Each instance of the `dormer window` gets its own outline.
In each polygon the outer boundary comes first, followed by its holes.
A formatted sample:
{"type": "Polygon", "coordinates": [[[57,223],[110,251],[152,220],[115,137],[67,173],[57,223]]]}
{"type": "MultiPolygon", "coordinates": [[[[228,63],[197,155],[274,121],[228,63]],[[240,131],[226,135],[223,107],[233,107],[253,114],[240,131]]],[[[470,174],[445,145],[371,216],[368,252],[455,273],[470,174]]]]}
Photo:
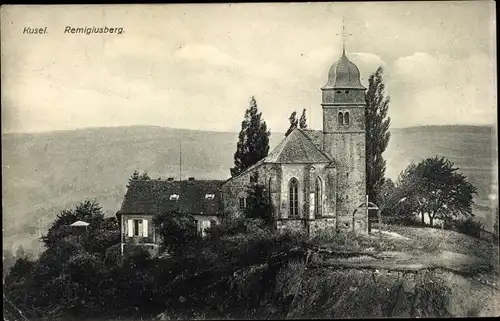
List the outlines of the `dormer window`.
{"type": "Polygon", "coordinates": [[[215,198],[215,194],[206,194],[205,197],[205,199],[210,200],[216,199],[215,198]]]}
{"type": "Polygon", "coordinates": [[[175,200],[176,202],[179,198],[179,195],[177,194],[171,194],[169,198],[171,200],[175,200]]]}

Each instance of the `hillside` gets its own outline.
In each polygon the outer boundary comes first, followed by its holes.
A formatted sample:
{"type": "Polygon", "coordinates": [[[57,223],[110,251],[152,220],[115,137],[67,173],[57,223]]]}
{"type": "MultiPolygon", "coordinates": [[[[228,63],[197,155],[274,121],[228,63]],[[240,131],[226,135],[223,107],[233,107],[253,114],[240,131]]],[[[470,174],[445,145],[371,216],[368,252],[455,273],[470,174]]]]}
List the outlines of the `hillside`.
{"type": "MultiPolygon", "coordinates": [[[[38,224],[44,230],[61,209],[68,208],[85,199],[97,199],[110,217],[118,210],[125,191],[128,179],[134,170],[147,171],[152,178],[179,176],[179,146],[182,140],[182,176],[209,179],[223,179],[228,178],[237,139],[237,133],[209,132],[146,126],[97,128],[33,134],[6,134],[2,136],[2,179],[4,246],[21,243],[27,248],[33,247],[32,241],[36,238],[38,224]]],[[[476,211],[478,216],[485,218],[488,212],[488,197],[492,176],[492,164],[497,162],[491,147],[493,143],[490,127],[456,126],[431,126],[393,130],[389,147],[385,154],[387,161],[387,175],[393,178],[412,161],[435,155],[443,155],[453,160],[479,189],[476,211]]],[[[284,134],[274,134],[271,138],[271,147],[279,143],[284,134]]]]}

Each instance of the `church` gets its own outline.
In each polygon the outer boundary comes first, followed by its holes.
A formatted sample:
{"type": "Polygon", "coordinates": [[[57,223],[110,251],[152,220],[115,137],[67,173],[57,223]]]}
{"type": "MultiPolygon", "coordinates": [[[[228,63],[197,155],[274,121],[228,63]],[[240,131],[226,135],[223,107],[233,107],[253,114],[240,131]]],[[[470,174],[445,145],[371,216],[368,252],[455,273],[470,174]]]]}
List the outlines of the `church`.
{"type": "Polygon", "coordinates": [[[247,193],[253,174],[258,173],[258,183],[266,187],[277,230],[301,230],[313,235],[318,231],[324,229],[349,231],[357,233],[368,233],[368,201],[366,197],[365,138],[365,88],[360,81],[359,68],[347,58],[344,46],[341,58],[330,67],[326,84],[322,88],[323,130],[306,130],[296,128],[287,136],[264,158],[240,174],[227,180],[197,180],[193,178],[183,181],[177,181],[172,178],[165,180],[135,180],[131,181],[120,210],[116,213],[121,227],[122,248],[139,243],[156,252],[160,241],[156,236],[153,220],[154,215],[176,211],[192,215],[196,221],[199,233],[203,235],[205,229],[214,224],[219,224],[223,217],[242,215],[247,205],[247,193]]]}
{"type": "Polygon", "coordinates": [[[356,65],[347,58],[344,46],[343,52],[339,60],[330,67],[327,83],[322,87],[323,130],[319,131],[311,130],[295,129],[263,159],[239,175],[231,178],[222,184],[224,213],[242,213],[246,205],[246,193],[252,174],[258,172],[259,184],[264,184],[268,192],[278,230],[287,229],[303,230],[313,234],[320,229],[342,230],[363,233],[368,233],[368,221],[366,193],[365,142],[365,88],[360,81],[360,72],[356,65]]]}

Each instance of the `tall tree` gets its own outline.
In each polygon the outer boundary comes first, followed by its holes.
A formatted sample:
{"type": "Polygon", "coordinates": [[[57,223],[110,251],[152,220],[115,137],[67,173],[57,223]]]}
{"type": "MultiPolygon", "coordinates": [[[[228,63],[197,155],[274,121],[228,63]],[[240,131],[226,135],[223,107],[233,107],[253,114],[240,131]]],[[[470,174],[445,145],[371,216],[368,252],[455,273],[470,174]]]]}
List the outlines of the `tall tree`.
{"type": "Polygon", "coordinates": [[[294,129],[298,127],[298,122],[297,118],[296,114],[297,115],[296,111],[294,111],[290,114],[289,119],[290,125],[288,129],[285,134],[285,136],[288,136],[294,129]]]}
{"type": "Polygon", "coordinates": [[[246,217],[251,218],[259,218],[263,220],[266,224],[270,225],[273,220],[273,210],[270,201],[269,194],[264,184],[259,183],[258,173],[256,172],[252,174],[251,179],[250,178],[251,183],[248,188],[247,206],[245,212],[246,217]]]}
{"type": "Polygon", "coordinates": [[[468,181],[467,177],[456,171],[460,168],[454,166],[452,162],[443,157],[435,157],[426,159],[417,164],[411,164],[400,176],[398,183],[398,187],[400,198],[399,202],[412,204],[413,211],[417,213],[421,218],[423,225],[425,222],[425,215],[428,215],[430,225],[433,226],[434,219],[438,218],[446,222],[458,219],[468,219],[474,217],[472,210],[472,206],[474,203],[473,197],[477,192],[477,188],[468,181]]]}
{"type": "Polygon", "coordinates": [[[140,175],[139,171],[135,170],[134,171],[132,175],[129,179],[129,182],[126,187],[128,188],[130,185],[131,181],[135,180],[139,180],[140,176],[140,175]]]}
{"type": "Polygon", "coordinates": [[[390,99],[390,97],[385,95],[385,86],[383,82],[383,68],[379,67],[376,72],[369,77],[369,86],[366,95],[366,107],[365,111],[366,123],[366,161],[367,193],[370,200],[379,204],[382,201],[380,192],[385,180],[386,161],[384,159],[382,154],[387,148],[390,137],[389,127],[390,125],[390,119],[387,115],[390,99]]]}
{"type": "Polygon", "coordinates": [[[306,109],[303,109],[299,122],[299,128],[302,129],[307,129],[307,122],[306,113],[306,109]]]}
{"type": "Polygon", "coordinates": [[[266,122],[262,118],[262,113],[258,111],[257,103],[253,95],[250,100],[250,106],[246,111],[239,135],[239,140],[237,144],[237,149],[234,155],[234,167],[230,169],[231,176],[233,177],[238,175],[248,168],[267,156],[269,151],[269,142],[270,132],[267,128],[266,122]]]}

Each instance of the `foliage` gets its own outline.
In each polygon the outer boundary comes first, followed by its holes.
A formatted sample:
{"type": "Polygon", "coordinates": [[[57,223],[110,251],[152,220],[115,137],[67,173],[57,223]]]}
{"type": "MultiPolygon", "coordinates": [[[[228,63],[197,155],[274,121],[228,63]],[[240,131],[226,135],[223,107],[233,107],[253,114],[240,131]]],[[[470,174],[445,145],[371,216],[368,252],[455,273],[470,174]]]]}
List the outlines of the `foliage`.
{"type": "Polygon", "coordinates": [[[467,235],[478,238],[481,236],[481,232],[484,228],[484,224],[478,221],[477,221],[470,217],[459,220],[450,221],[445,223],[444,228],[458,232],[467,235]]]}
{"type": "Polygon", "coordinates": [[[285,133],[285,137],[289,135],[294,129],[298,127],[299,122],[297,118],[297,113],[298,112],[294,111],[290,114],[289,119],[290,125],[288,129],[285,133]]]}
{"type": "Polygon", "coordinates": [[[154,224],[162,241],[162,246],[170,252],[181,254],[184,248],[196,244],[201,237],[198,235],[196,222],[192,215],[176,211],[171,211],[160,215],[156,215],[153,219],[154,224]]]}
{"type": "Polygon", "coordinates": [[[132,175],[129,179],[129,183],[125,186],[128,188],[129,188],[131,182],[135,180],[139,180],[140,176],[140,175],[139,171],[135,170],[134,171],[132,175]]]}
{"type": "Polygon", "coordinates": [[[367,192],[369,200],[378,204],[381,202],[380,195],[380,191],[385,179],[386,162],[382,154],[387,148],[390,137],[389,127],[391,118],[387,116],[389,106],[390,98],[385,96],[385,86],[383,82],[383,68],[379,67],[376,72],[369,77],[369,86],[366,95],[366,106],[365,110],[366,126],[366,164],[367,192]]]}
{"type": "Polygon", "coordinates": [[[150,180],[150,178],[147,172],[142,172],[144,173],[139,176],[139,180],[150,180]]]}
{"type": "Polygon", "coordinates": [[[289,117],[289,121],[290,125],[288,129],[285,134],[285,137],[289,135],[295,128],[306,129],[307,129],[307,124],[306,109],[303,109],[300,119],[297,119],[297,112],[295,111],[292,112],[289,117]]]}
{"type": "Polygon", "coordinates": [[[250,185],[248,186],[247,197],[247,206],[245,210],[246,217],[251,218],[259,218],[263,220],[266,224],[271,225],[274,220],[273,211],[272,205],[270,200],[269,192],[264,184],[259,183],[258,173],[256,172],[252,174],[251,181],[250,185]]]}
{"type": "Polygon", "coordinates": [[[104,220],[104,214],[99,204],[94,201],[85,201],[77,205],[75,209],[67,210],[63,210],[57,217],[54,223],[49,228],[47,235],[43,236],[42,239],[47,248],[55,247],[57,243],[64,238],[75,233],[79,233],[83,232],[84,227],[70,227],[71,224],[77,221],[83,221],[90,224],[87,229],[87,231],[94,231],[100,228],[104,220]]]}
{"type": "Polygon", "coordinates": [[[301,116],[299,120],[299,128],[302,129],[307,129],[307,122],[306,113],[306,109],[303,109],[301,116]]]}
{"type": "Polygon", "coordinates": [[[129,181],[126,187],[129,188],[131,182],[135,180],[149,180],[151,179],[147,173],[148,172],[143,172],[141,175],[140,172],[138,170],[134,170],[133,174],[132,175],[129,179],[129,181]]]}
{"type": "Polygon", "coordinates": [[[262,113],[258,111],[257,103],[254,97],[252,95],[250,102],[250,107],[246,110],[244,120],[242,121],[241,130],[239,134],[239,140],[237,144],[237,149],[234,155],[234,162],[235,166],[230,170],[232,177],[237,176],[245,170],[267,156],[269,151],[269,138],[271,134],[268,130],[266,123],[262,118],[262,113]]]}
{"type": "Polygon", "coordinates": [[[436,156],[436,157],[426,159],[417,164],[412,164],[402,172],[398,181],[398,191],[397,191],[399,202],[403,202],[412,209],[412,212],[419,215],[424,223],[424,215],[428,214],[430,226],[433,226],[434,219],[438,218],[444,221],[450,221],[459,218],[471,218],[475,215],[472,213],[473,197],[477,192],[476,187],[469,182],[467,178],[462,173],[457,172],[459,168],[455,167],[453,163],[445,158],[436,156]]]}

